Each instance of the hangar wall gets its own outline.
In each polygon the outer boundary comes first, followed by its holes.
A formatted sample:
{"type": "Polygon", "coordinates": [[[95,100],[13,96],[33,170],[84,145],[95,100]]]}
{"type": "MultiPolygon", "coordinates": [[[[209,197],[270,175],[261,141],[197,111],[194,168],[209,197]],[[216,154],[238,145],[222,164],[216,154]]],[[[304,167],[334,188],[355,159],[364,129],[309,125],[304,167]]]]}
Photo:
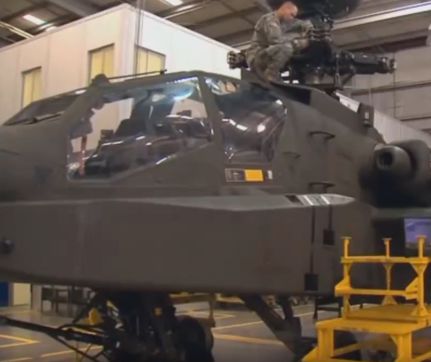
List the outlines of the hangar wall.
{"type": "MultiPolygon", "coordinates": [[[[137,11],[131,6],[126,4],[120,6],[42,34],[32,39],[0,49],[0,118],[2,122],[21,109],[23,73],[42,66],[42,96],[47,97],[88,85],[89,63],[89,52],[102,47],[114,44],[114,63],[115,75],[133,74],[135,59],[134,55],[137,29],[137,11]]],[[[166,67],[169,72],[192,70],[203,70],[235,76],[239,76],[238,72],[230,70],[226,62],[226,53],[232,48],[148,13],[145,12],[141,20],[141,38],[139,46],[166,55],[166,67]]]]}
{"type": "MultiPolygon", "coordinates": [[[[403,122],[395,118],[376,109],[374,115],[374,126],[384,138],[385,142],[390,143],[408,140],[420,140],[426,143],[431,150],[431,134],[422,131],[412,127],[407,122],[403,122]]],[[[353,99],[339,92],[340,102],[357,113],[361,102],[356,99],[353,99]]],[[[370,104],[365,99],[363,103],[370,104]]]]}
{"type": "Polygon", "coordinates": [[[352,97],[362,102],[373,105],[380,111],[404,122],[408,125],[417,129],[431,132],[431,47],[425,46],[387,54],[390,56],[394,56],[398,64],[398,68],[394,75],[359,76],[355,78],[352,84],[353,88],[351,93],[352,97]]]}

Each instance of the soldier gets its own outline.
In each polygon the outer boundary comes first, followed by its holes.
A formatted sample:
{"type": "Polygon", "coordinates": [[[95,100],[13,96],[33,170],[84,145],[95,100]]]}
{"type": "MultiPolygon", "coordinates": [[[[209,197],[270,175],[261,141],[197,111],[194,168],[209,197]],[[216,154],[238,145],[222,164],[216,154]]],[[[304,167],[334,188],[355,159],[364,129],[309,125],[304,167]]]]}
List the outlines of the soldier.
{"type": "Polygon", "coordinates": [[[251,45],[246,54],[248,64],[253,71],[270,81],[279,81],[281,72],[294,54],[308,46],[308,41],[304,40],[307,33],[314,27],[310,21],[303,21],[296,18],[298,14],[298,8],[292,1],[280,0],[267,0],[268,4],[274,11],[263,16],[256,25],[251,45]]]}

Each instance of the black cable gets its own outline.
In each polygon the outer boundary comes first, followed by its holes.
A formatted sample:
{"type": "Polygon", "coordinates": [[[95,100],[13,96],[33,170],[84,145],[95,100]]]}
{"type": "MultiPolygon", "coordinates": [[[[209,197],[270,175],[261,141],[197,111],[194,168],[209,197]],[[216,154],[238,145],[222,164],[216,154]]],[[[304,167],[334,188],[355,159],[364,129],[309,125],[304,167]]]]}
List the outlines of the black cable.
{"type": "Polygon", "coordinates": [[[83,357],[88,359],[94,362],[100,362],[100,360],[90,355],[89,355],[70,344],[62,340],[61,338],[52,336],[50,337],[52,338],[69,349],[83,357]]]}

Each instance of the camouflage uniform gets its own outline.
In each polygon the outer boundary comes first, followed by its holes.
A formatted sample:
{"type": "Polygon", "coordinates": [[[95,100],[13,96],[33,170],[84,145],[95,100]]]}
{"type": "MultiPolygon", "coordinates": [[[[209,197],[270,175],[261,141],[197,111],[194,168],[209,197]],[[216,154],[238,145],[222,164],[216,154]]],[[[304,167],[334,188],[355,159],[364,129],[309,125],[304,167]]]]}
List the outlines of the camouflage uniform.
{"type": "Polygon", "coordinates": [[[255,30],[250,47],[247,52],[247,61],[252,70],[262,75],[271,80],[278,79],[281,71],[286,64],[301,47],[294,40],[299,38],[303,38],[306,32],[313,27],[311,22],[297,19],[281,22],[274,11],[263,16],[256,25],[255,30]]]}

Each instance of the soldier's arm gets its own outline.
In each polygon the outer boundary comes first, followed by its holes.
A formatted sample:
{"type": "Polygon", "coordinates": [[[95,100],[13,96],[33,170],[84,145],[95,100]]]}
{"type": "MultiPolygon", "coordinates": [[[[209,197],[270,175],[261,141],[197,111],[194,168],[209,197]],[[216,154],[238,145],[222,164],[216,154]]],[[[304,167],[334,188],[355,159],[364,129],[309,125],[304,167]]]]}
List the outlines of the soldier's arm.
{"type": "Polygon", "coordinates": [[[309,32],[314,27],[313,23],[309,20],[304,20],[296,19],[294,24],[291,29],[291,31],[294,31],[302,33],[305,32],[309,32]]]}
{"type": "Polygon", "coordinates": [[[267,40],[270,45],[282,44],[284,41],[283,33],[281,28],[279,24],[273,21],[265,21],[262,25],[264,31],[266,35],[267,40]]]}

